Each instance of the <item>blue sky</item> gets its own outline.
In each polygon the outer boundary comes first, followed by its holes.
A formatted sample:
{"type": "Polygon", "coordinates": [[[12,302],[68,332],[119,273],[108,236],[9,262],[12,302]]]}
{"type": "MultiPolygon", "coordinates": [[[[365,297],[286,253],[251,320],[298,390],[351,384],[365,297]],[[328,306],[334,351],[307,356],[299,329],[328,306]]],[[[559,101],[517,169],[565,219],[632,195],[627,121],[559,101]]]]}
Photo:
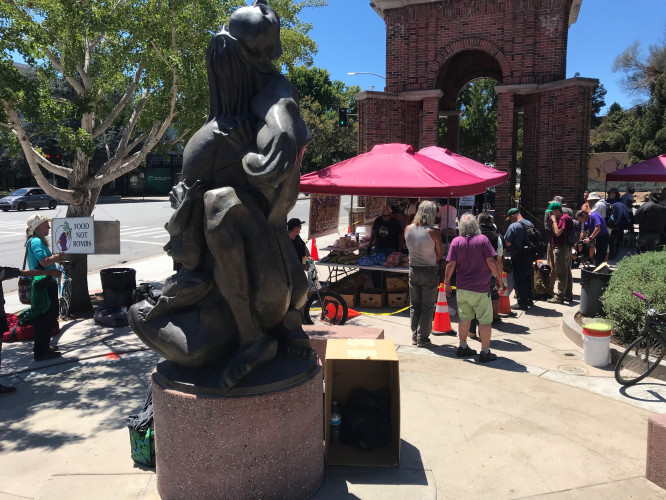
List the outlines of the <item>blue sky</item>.
{"type": "MultiPolygon", "coordinates": [[[[577,21],[569,30],[567,65],[567,77],[573,77],[577,71],[583,77],[598,78],[607,90],[606,100],[607,106],[617,101],[625,109],[646,99],[632,96],[622,91],[620,84],[622,73],[613,73],[611,68],[615,57],[636,40],[640,40],[643,54],[647,55],[648,45],[666,43],[666,0],[583,0],[577,21]]],[[[309,35],[319,44],[318,53],[315,57],[315,65],[328,70],[334,80],[340,80],[349,85],[358,85],[364,90],[368,90],[374,85],[378,91],[383,89],[384,80],[372,75],[347,76],[348,72],[370,72],[385,75],[385,26],[383,20],[369,5],[369,0],[328,0],[328,7],[304,10],[301,17],[315,26],[309,35]]]]}

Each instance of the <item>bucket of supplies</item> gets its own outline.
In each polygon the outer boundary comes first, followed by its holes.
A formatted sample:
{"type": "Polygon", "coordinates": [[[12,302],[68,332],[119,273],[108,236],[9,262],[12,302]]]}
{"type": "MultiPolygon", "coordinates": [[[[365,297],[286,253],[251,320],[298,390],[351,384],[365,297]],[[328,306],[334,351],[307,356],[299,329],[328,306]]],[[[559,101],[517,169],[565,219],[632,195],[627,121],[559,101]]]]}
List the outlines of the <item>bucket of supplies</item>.
{"type": "Polygon", "coordinates": [[[589,365],[597,367],[604,367],[609,364],[611,335],[611,326],[605,323],[589,323],[583,325],[583,335],[584,361],[589,365]]]}

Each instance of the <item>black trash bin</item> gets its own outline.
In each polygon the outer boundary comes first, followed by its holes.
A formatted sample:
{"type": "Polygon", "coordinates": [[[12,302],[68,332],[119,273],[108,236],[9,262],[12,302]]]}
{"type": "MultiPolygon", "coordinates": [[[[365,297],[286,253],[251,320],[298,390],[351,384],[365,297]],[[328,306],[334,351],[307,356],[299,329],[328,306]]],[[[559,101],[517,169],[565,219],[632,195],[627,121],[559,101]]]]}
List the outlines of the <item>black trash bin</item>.
{"type": "Polygon", "coordinates": [[[120,307],[124,306],[128,307],[133,304],[134,292],[136,288],[136,270],[131,268],[109,268],[100,271],[101,282],[103,291],[103,297],[105,306],[110,307],[120,307]]]}
{"type": "Polygon", "coordinates": [[[602,315],[603,309],[601,298],[611,278],[611,273],[597,273],[581,268],[581,282],[580,311],[581,315],[588,317],[594,317],[602,315]]]}

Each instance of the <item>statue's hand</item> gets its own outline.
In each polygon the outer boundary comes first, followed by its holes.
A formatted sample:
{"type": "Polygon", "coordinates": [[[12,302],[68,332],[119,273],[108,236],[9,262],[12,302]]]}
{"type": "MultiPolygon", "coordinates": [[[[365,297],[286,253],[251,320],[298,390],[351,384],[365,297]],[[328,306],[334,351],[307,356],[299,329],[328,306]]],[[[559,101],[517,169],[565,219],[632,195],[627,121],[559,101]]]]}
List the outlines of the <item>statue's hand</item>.
{"type": "Polygon", "coordinates": [[[180,182],[176,185],[172,187],[169,197],[172,208],[176,209],[186,201],[191,201],[202,198],[207,189],[205,181],[200,180],[196,180],[190,187],[184,182],[180,182]]]}
{"type": "Polygon", "coordinates": [[[197,180],[189,187],[185,186],[185,200],[194,200],[201,199],[207,190],[207,183],[201,180],[197,180]]]}

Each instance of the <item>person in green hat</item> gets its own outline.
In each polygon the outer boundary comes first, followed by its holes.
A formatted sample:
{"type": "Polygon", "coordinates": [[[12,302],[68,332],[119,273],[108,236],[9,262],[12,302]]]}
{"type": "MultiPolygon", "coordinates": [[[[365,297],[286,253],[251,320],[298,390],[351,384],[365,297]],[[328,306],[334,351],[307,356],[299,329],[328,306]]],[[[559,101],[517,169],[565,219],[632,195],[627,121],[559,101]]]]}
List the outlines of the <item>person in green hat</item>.
{"type": "Polygon", "coordinates": [[[557,279],[557,290],[554,297],[550,298],[547,302],[562,304],[566,301],[570,303],[573,299],[572,295],[571,248],[567,241],[567,237],[571,232],[573,228],[573,220],[568,215],[563,213],[562,204],[555,202],[551,202],[546,211],[552,222],[553,235],[550,242],[553,254],[553,261],[552,278],[557,279]]]}

